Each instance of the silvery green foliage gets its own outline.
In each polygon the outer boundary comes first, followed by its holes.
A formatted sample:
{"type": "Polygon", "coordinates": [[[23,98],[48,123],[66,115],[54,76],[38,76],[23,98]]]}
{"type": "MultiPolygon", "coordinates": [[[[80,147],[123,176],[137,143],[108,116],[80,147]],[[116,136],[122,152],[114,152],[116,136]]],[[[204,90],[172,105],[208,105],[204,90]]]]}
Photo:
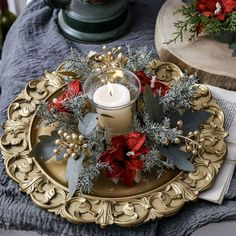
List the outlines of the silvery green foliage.
{"type": "Polygon", "coordinates": [[[198,86],[196,84],[198,79],[197,79],[196,75],[192,75],[188,76],[187,73],[184,73],[182,78],[174,83],[172,85],[167,95],[163,96],[160,101],[163,105],[164,111],[167,112],[173,112],[177,111],[181,112],[181,109],[190,108],[191,106],[191,100],[194,96],[194,92],[195,93],[198,86]]]}
{"type": "Polygon", "coordinates": [[[97,127],[92,134],[88,137],[87,142],[88,148],[93,151],[93,155],[91,158],[92,163],[88,166],[84,166],[84,167],[83,171],[78,174],[78,179],[77,188],[81,194],[82,193],[86,194],[90,193],[94,183],[99,175],[101,170],[104,169],[111,169],[111,168],[108,163],[103,163],[98,160],[102,153],[107,149],[107,145],[110,139],[109,135],[109,131],[97,127]]]}
{"type": "Polygon", "coordinates": [[[57,110],[58,109],[52,107],[50,108],[49,109],[50,105],[48,102],[42,101],[44,102],[40,102],[40,105],[39,103],[37,111],[37,115],[42,121],[44,126],[51,126],[56,123],[58,123],[57,124],[59,128],[72,130],[75,128],[74,121],[74,120],[69,117],[67,113],[61,112],[57,110]]]}
{"type": "Polygon", "coordinates": [[[134,116],[133,121],[133,129],[138,132],[145,134],[148,138],[148,143],[150,146],[162,144],[163,145],[165,144],[166,140],[168,140],[173,143],[175,139],[178,135],[178,130],[175,128],[171,128],[170,120],[166,117],[163,119],[161,123],[158,123],[151,121],[149,116],[145,113],[143,115],[143,121],[144,125],[141,125],[140,122],[139,118],[136,116],[134,116]]]}
{"type": "Polygon", "coordinates": [[[147,68],[146,68],[149,62],[153,59],[154,55],[154,50],[149,48],[146,46],[133,49],[132,49],[130,45],[126,45],[127,51],[127,55],[126,55],[128,59],[127,63],[125,67],[129,70],[134,72],[139,71],[147,71],[147,68]]]}
{"type": "Polygon", "coordinates": [[[164,168],[174,169],[174,167],[171,163],[167,162],[169,161],[161,160],[160,155],[160,153],[158,149],[154,147],[145,155],[142,155],[141,159],[145,160],[144,161],[144,167],[143,171],[145,172],[149,172],[154,171],[156,174],[157,178],[158,178],[163,174],[164,170],[164,168]]]}
{"type": "Polygon", "coordinates": [[[88,99],[86,95],[80,95],[72,98],[67,101],[66,101],[65,105],[74,115],[77,123],[79,123],[79,121],[83,119],[86,113],[91,112],[87,110],[86,109],[86,104],[88,101],[88,99]]]}
{"type": "Polygon", "coordinates": [[[99,161],[98,162],[94,163],[94,164],[84,168],[83,171],[78,174],[78,179],[77,188],[80,193],[87,194],[91,193],[92,188],[102,169],[108,168],[108,164],[107,163],[103,163],[99,161]]]}
{"type": "Polygon", "coordinates": [[[107,129],[103,129],[98,126],[97,126],[93,133],[88,137],[88,142],[87,142],[89,149],[93,150],[93,155],[99,157],[107,148],[107,147],[110,143],[110,131],[107,129]]]}
{"type": "Polygon", "coordinates": [[[147,143],[149,147],[152,147],[150,151],[145,155],[141,157],[144,161],[144,172],[149,172],[153,169],[156,173],[157,178],[159,178],[163,173],[165,167],[168,168],[175,168],[172,164],[165,160],[162,160],[158,148],[159,145],[164,145],[167,139],[173,142],[178,135],[178,132],[176,128],[171,128],[170,120],[168,118],[164,118],[162,122],[158,123],[151,121],[149,116],[145,113],[141,116],[143,116],[143,123],[142,125],[139,118],[136,114],[133,118],[133,129],[138,132],[145,134],[147,137],[147,143]]]}
{"type": "Polygon", "coordinates": [[[80,79],[81,83],[82,82],[88,77],[91,72],[91,70],[88,65],[88,59],[87,55],[84,54],[77,51],[76,49],[72,48],[69,56],[66,61],[65,66],[65,70],[68,71],[72,71],[76,73],[80,79]]]}
{"type": "MultiPolygon", "coordinates": [[[[154,58],[154,51],[152,48],[151,50],[146,46],[141,47],[133,49],[132,49],[130,45],[126,45],[127,50],[127,54],[126,55],[128,59],[125,68],[133,72],[142,70],[148,73],[151,72],[147,68],[148,63],[154,58]]],[[[65,69],[68,71],[72,71],[78,74],[78,76],[82,82],[89,76],[91,72],[91,68],[89,66],[89,58],[85,54],[78,52],[76,49],[72,48],[69,56],[66,61],[65,65],[65,69]]]]}

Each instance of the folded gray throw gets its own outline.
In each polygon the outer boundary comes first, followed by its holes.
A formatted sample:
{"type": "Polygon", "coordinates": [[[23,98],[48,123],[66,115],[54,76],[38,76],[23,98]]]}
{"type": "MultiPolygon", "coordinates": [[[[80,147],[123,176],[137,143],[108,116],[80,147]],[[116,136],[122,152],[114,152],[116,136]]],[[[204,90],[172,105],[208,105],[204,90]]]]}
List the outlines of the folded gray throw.
{"type": "MultiPolygon", "coordinates": [[[[94,224],[75,225],[64,220],[35,206],[27,195],[19,192],[17,184],[7,177],[2,158],[0,160],[0,228],[8,229],[27,230],[31,230],[50,235],[67,235],[116,236],[123,235],[137,236],[141,235],[150,236],[154,235],[167,236],[174,236],[189,235],[198,228],[210,222],[214,222],[229,219],[236,219],[236,203],[234,200],[236,196],[236,176],[235,174],[228,194],[222,206],[217,205],[203,201],[198,201],[194,203],[189,203],[184,206],[180,213],[174,216],[163,220],[151,222],[135,228],[122,228],[117,226],[113,226],[103,229],[94,224]]],[[[65,58],[69,54],[71,46],[79,50],[86,53],[91,50],[100,50],[102,45],[93,45],[77,43],[71,41],[63,37],[60,33],[56,23],[57,17],[57,10],[53,11],[45,5],[43,0],[32,1],[18,18],[8,34],[4,47],[2,57],[0,84],[1,89],[0,96],[0,124],[6,120],[6,113],[8,105],[25,86],[27,82],[43,75],[45,70],[54,70],[65,58]]],[[[154,32],[156,16],[161,5],[164,1],[158,1],[154,0],[146,1],[139,0],[133,2],[134,10],[137,18],[135,27],[128,35],[121,39],[108,44],[108,46],[121,46],[128,43],[135,47],[147,45],[154,48],[154,32]]]]}

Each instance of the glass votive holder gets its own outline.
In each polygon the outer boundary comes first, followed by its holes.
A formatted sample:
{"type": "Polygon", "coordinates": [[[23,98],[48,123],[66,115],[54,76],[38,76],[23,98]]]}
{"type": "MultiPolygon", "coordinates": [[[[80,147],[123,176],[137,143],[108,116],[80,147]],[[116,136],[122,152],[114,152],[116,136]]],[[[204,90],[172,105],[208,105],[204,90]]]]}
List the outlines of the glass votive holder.
{"type": "Polygon", "coordinates": [[[97,112],[99,115],[98,121],[100,126],[104,128],[110,129],[111,136],[123,135],[129,132],[131,128],[134,109],[136,100],[137,100],[140,94],[141,89],[141,85],[139,80],[136,75],[129,71],[125,69],[117,68],[106,68],[93,73],[89,77],[85,82],[83,87],[84,93],[88,96],[92,103],[95,107],[97,112]]]}

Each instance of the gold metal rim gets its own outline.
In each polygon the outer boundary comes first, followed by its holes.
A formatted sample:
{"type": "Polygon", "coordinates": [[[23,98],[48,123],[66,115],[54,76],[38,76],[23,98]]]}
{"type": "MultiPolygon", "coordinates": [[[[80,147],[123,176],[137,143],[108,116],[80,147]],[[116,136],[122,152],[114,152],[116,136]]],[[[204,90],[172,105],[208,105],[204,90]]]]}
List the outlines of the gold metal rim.
{"type": "MultiPolygon", "coordinates": [[[[196,170],[190,173],[182,172],[170,181],[157,188],[147,192],[133,196],[117,198],[109,198],[84,195],[77,195],[69,199],[67,189],[63,186],[50,178],[39,166],[35,158],[29,158],[28,154],[31,149],[30,140],[32,121],[36,111],[37,106],[41,100],[45,100],[49,97],[64,85],[63,78],[65,71],[61,75],[64,66],[60,66],[59,69],[51,73],[46,72],[43,78],[29,82],[26,87],[10,105],[8,109],[8,120],[3,124],[4,133],[1,138],[0,145],[6,168],[8,175],[19,184],[20,190],[30,195],[32,199],[38,206],[63,217],[72,222],[77,223],[84,223],[95,222],[103,227],[108,225],[115,224],[126,227],[139,225],[147,221],[169,216],[179,211],[185,202],[196,200],[200,192],[210,187],[214,179],[217,174],[226,154],[227,148],[224,138],[228,135],[224,128],[224,116],[223,112],[214,99],[206,86],[200,85],[193,104],[194,110],[207,109],[212,113],[212,117],[208,122],[204,124],[200,135],[206,140],[204,146],[204,151],[199,151],[198,155],[193,159],[196,170]]],[[[180,79],[182,73],[178,67],[171,63],[161,62],[157,60],[150,61],[149,67],[155,69],[155,74],[167,84],[170,84],[172,80],[180,79]]]]}

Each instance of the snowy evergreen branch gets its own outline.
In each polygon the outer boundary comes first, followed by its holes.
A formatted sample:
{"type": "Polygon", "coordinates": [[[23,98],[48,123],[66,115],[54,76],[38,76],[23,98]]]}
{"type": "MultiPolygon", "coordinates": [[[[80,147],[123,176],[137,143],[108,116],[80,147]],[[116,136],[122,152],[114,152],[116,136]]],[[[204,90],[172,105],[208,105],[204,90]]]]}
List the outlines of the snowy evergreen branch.
{"type": "Polygon", "coordinates": [[[153,59],[154,55],[154,51],[152,48],[151,50],[146,46],[133,49],[132,49],[130,45],[126,45],[127,51],[127,56],[128,60],[126,65],[126,69],[127,69],[134,72],[139,71],[145,71],[149,70],[147,68],[148,63],[153,59]]]}
{"type": "Polygon", "coordinates": [[[103,169],[108,168],[108,164],[99,161],[95,163],[93,164],[95,165],[91,165],[86,168],[81,172],[79,174],[78,178],[77,189],[79,190],[80,194],[87,194],[91,193],[92,188],[96,180],[100,174],[100,171],[103,169]]]}
{"type": "Polygon", "coordinates": [[[147,153],[149,154],[144,155],[141,157],[144,161],[144,167],[143,171],[146,172],[148,172],[155,171],[156,175],[157,179],[158,178],[163,174],[164,170],[164,168],[174,169],[174,167],[172,164],[165,160],[162,160],[160,154],[159,150],[154,147],[147,153]]]}
{"type": "Polygon", "coordinates": [[[56,108],[52,107],[50,109],[50,104],[47,102],[41,102],[38,106],[37,113],[36,113],[38,117],[42,120],[43,124],[45,127],[55,125],[59,128],[72,130],[75,129],[74,121],[73,116],[68,116],[68,114],[63,112],[58,111],[56,108]]]}
{"type": "Polygon", "coordinates": [[[174,83],[173,84],[170,89],[167,95],[161,97],[161,102],[163,105],[165,113],[166,112],[170,112],[181,111],[181,109],[190,108],[191,106],[191,101],[193,98],[197,88],[196,82],[197,84],[197,79],[196,75],[191,75],[189,76],[185,73],[182,78],[174,83]]]}
{"type": "Polygon", "coordinates": [[[87,55],[83,54],[84,53],[79,53],[76,49],[72,48],[69,56],[66,61],[65,66],[65,70],[70,71],[72,71],[76,73],[80,79],[81,82],[84,82],[86,78],[90,75],[91,71],[91,69],[88,65],[88,59],[87,55]]]}
{"type": "Polygon", "coordinates": [[[171,128],[170,125],[170,121],[166,116],[163,120],[162,123],[157,123],[150,120],[149,116],[145,113],[143,115],[143,121],[144,125],[141,125],[141,123],[138,118],[139,117],[134,116],[133,123],[133,129],[136,131],[147,135],[148,139],[148,143],[151,145],[157,145],[162,144],[163,146],[166,142],[166,140],[169,140],[170,142],[174,142],[175,138],[178,137],[178,130],[175,128],[171,128]]]}
{"type": "Polygon", "coordinates": [[[107,147],[110,143],[110,134],[109,130],[100,128],[101,127],[97,127],[92,134],[88,139],[88,142],[87,142],[89,149],[93,150],[94,156],[95,156],[99,157],[107,148],[107,147]]]}
{"type": "Polygon", "coordinates": [[[74,115],[77,123],[79,123],[80,120],[82,120],[86,113],[91,112],[89,100],[88,100],[87,96],[83,95],[79,96],[77,96],[72,98],[65,102],[65,107],[67,107],[74,115]]]}

